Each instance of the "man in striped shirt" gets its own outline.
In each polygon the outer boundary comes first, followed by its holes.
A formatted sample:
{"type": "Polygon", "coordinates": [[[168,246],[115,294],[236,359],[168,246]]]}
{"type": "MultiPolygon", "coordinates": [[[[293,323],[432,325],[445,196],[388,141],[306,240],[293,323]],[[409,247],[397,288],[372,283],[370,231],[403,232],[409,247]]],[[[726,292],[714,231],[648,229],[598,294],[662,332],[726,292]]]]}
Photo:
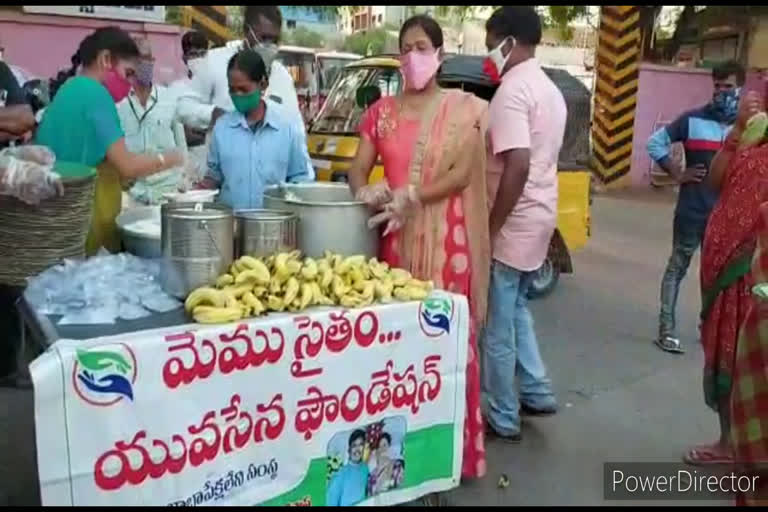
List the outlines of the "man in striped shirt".
{"type": "Polygon", "coordinates": [[[735,62],[726,62],[714,68],[712,74],[714,84],[713,99],[706,105],[683,114],[670,124],[654,133],[649,140],[647,146],[650,157],[664,170],[677,180],[680,185],[678,199],[674,217],[672,251],[661,285],[661,302],[658,337],[655,342],[663,351],[683,353],[676,331],[675,312],[680,283],[687,273],[692,255],[701,244],[709,215],[717,199],[717,194],[703,181],[707,174],[712,160],[732,126],[737,114],[740,88],[744,84],[745,74],[743,67],[735,62]],[[681,170],[670,158],[670,146],[678,142],[684,143],[686,168],[681,170]]]}

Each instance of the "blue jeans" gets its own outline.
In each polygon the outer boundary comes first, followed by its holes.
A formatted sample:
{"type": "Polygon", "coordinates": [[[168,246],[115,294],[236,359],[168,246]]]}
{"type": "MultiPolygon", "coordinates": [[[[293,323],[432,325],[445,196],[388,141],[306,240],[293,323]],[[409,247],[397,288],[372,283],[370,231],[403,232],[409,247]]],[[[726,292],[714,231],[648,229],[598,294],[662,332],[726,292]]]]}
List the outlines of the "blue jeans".
{"type": "Polygon", "coordinates": [[[680,285],[688,270],[692,256],[702,243],[706,226],[688,223],[675,218],[673,232],[672,252],[670,257],[662,280],[660,298],[661,303],[659,319],[659,337],[677,337],[676,318],[675,314],[680,285]]]}
{"type": "Polygon", "coordinates": [[[528,307],[527,293],[536,273],[519,271],[496,261],[492,261],[487,324],[481,341],[482,361],[482,379],[483,399],[487,420],[496,432],[503,435],[514,435],[520,432],[519,401],[532,408],[545,409],[555,407],[556,403],[550,380],[540,354],[534,330],[534,322],[528,307]],[[518,400],[516,375],[519,379],[520,395],[518,400]]]}

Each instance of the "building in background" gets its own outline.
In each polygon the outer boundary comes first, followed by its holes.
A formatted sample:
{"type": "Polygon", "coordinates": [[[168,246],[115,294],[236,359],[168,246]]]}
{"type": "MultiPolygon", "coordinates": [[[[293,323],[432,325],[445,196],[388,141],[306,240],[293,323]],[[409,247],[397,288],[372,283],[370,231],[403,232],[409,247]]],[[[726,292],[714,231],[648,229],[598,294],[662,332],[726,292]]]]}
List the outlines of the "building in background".
{"type": "Polygon", "coordinates": [[[1,6],[0,11],[0,33],[4,50],[4,60],[27,71],[32,76],[43,78],[55,77],[58,71],[71,67],[71,58],[83,38],[98,28],[111,25],[118,26],[134,35],[148,38],[153,47],[153,52],[156,60],[155,71],[155,82],[166,83],[181,75],[184,69],[181,57],[180,37],[181,27],[165,23],[165,6],[1,6]]]}
{"type": "Polygon", "coordinates": [[[336,33],[337,29],[337,16],[332,10],[320,9],[315,9],[310,6],[279,6],[283,17],[285,31],[289,32],[298,28],[304,28],[323,35],[331,35],[336,33]]]}
{"type": "Polygon", "coordinates": [[[375,28],[381,28],[388,26],[399,28],[406,19],[415,14],[422,13],[432,14],[434,11],[434,6],[421,6],[398,5],[394,6],[362,6],[355,9],[345,9],[342,14],[338,19],[337,28],[339,32],[345,35],[350,35],[357,32],[375,28]]]}

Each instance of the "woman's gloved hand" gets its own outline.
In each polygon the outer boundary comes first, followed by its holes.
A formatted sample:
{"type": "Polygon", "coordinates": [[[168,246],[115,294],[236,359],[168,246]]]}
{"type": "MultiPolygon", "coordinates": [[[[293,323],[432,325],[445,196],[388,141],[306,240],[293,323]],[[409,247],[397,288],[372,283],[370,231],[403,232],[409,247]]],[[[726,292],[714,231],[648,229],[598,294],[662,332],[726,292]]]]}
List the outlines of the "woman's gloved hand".
{"type": "Polygon", "coordinates": [[[23,148],[11,148],[0,152],[0,194],[13,196],[30,205],[35,205],[48,198],[63,195],[64,189],[59,175],[52,171],[53,163],[43,151],[37,152],[33,151],[34,146],[23,148]],[[25,160],[15,156],[23,154],[35,160],[25,160]],[[50,161],[50,164],[42,164],[38,161],[50,161]]]}
{"type": "Polygon", "coordinates": [[[388,184],[385,180],[372,185],[366,185],[360,188],[355,195],[355,199],[364,203],[372,207],[378,207],[392,200],[392,194],[388,184]]]}
{"type": "Polygon", "coordinates": [[[413,214],[417,209],[421,207],[421,202],[419,198],[417,188],[413,185],[408,185],[395,190],[392,195],[392,200],[384,207],[387,209],[392,211],[396,217],[405,218],[413,214]]]}
{"type": "Polygon", "coordinates": [[[399,231],[404,226],[405,219],[397,216],[391,209],[386,209],[368,219],[368,225],[369,229],[374,229],[386,222],[387,224],[382,236],[386,236],[391,233],[399,231]]]}

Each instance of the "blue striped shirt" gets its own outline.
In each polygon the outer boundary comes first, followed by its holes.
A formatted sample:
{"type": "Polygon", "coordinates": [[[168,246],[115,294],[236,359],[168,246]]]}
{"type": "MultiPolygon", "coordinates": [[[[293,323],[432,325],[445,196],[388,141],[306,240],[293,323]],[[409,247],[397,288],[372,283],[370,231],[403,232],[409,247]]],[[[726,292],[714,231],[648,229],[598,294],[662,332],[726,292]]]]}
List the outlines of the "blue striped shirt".
{"type": "Polygon", "coordinates": [[[227,113],[218,119],[213,130],[208,159],[208,177],[219,183],[220,193],[218,200],[236,210],[243,209],[261,208],[263,203],[263,193],[266,186],[286,182],[312,181],[314,177],[309,171],[311,167],[304,136],[298,132],[300,128],[285,114],[281,106],[267,99],[264,120],[254,127],[249,125],[244,115],[238,112],[227,113]]]}

